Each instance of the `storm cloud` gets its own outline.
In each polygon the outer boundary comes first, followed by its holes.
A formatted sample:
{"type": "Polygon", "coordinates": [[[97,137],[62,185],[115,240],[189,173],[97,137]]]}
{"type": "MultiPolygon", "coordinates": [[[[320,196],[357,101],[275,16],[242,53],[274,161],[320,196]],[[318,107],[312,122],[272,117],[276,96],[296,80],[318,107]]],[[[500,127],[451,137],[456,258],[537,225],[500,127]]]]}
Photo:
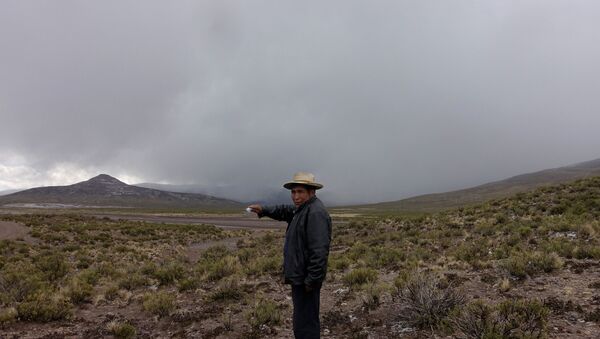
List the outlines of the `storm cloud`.
{"type": "Polygon", "coordinates": [[[298,170],[312,171],[339,203],[392,200],[418,194],[461,188],[526,172],[599,158],[600,128],[600,4],[595,1],[474,1],[212,1],[3,1],[0,7],[0,189],[70,183],[104,172],[134,182],[192,183],[233,187],[241,200],[248,200],[266,187],[277,187],[298,170]]]}

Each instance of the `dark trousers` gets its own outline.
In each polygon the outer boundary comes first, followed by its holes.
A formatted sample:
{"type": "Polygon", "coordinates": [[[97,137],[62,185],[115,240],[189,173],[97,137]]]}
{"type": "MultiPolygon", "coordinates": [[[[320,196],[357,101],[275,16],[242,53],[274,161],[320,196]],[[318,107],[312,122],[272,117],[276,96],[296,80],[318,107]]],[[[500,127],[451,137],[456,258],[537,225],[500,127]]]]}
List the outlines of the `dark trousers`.
{"type": "Polygon", "coordinates": [[[310,292],[306,292],[304,285],[292,285],[293,317],[293,325],[294,335],[296,339],[320,339],[320,322],[319,317],[320,295],[320,287],[314,289],[310,292]]]}

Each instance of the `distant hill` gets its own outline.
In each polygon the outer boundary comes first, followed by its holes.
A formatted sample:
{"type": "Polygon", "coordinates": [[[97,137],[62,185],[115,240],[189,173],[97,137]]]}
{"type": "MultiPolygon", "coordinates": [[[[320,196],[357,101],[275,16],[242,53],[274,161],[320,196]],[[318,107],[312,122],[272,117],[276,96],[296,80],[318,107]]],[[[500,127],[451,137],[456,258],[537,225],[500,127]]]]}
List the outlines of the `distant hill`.
{"type": "Polygon", "coordinates": [[[418,196],[396,201],[357,206],[358,209],[381,211],[420,212],[428,212],[480,203],[488,200],[507,197],[517,193],[530,191],[538,187],[570,182],[579,179],[596,176],[600,176],[600,159],[589,161],[568,166],[540,171],[516,176],[503,180],[485,184],[471,188],[443,193],[430,194],[418,196]]]}
{"type": "Polygon", "coordinates": [[[0,197],[0,205],[17,204],[59,204],[93,206],[104,206],[150,208],[208,208],[212,209],[233,208],[238,208],[243,206],[240,202],[201,194],[171,192],[129,185],[103,173],[86,181],[66,186],[51,186],[34,188],[6,195],[0,197]]]}

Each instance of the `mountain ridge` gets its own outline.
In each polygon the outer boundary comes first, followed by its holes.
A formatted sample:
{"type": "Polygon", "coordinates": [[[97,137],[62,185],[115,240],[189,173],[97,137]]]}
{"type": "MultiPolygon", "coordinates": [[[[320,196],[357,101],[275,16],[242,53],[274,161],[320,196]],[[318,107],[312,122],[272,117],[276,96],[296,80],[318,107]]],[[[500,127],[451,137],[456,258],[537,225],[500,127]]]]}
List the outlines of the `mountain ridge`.
{"type": "Polygon", "coordinates": [[[522,174],[472,187],[453,191],[420,195],[399,200],[382,202],[373,204],[366,204],[351,206],[356,208],[370,210],[393,210],[403,212],[434,212],[440,210],[480,203],[494,199],[507,197],[519,193],[530,191],[542,186],[565,183],[589,177],[600,176],[600,158],[570,165],[522,174]]]}
{"type": "Polygon", "coordinates": [[[107,174],[101,174],[88,180],[65,186],[47,186],[28,189],[0,197],[0,205],[31,203],[47,203],[104,206],[168,208],[230,208],[243,206],[239,202],[232,200],[201,194],[171,192],[129,185],[107,174]]]}

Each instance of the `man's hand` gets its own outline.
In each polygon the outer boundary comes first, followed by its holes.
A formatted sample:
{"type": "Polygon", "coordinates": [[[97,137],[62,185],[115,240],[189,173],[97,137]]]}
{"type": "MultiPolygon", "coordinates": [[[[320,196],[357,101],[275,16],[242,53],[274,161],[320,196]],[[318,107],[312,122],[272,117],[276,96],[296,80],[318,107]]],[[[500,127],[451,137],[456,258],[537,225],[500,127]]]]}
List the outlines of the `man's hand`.
{"type": "Polygon", "coordinates": [[[258,215],[262,214],[262,206],[257,204],[254,204],[247,207],[250,209],[250,210],[258,215]]]}
{"type": "Polygon", "coordinates": [[[314,291],[314,287],[310,285],[306,284],[304,286],[306,294],[307,293],[312,293],[310,292],[314,291]]]}

